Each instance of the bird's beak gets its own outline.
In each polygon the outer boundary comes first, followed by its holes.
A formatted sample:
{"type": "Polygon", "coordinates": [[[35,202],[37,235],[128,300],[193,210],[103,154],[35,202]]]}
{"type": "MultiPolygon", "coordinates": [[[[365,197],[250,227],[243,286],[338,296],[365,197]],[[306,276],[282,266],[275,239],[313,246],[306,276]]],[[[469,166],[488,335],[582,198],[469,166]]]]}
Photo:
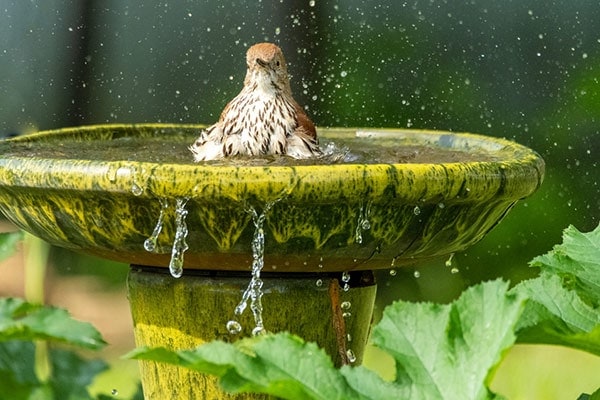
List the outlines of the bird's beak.
{"type": "Polygon", "coordinates": [[[257,59],[255,60],[258,65],[264,68],[268,66],[268,62],[263,60],[259,58],[255,58],[257,59]]]}

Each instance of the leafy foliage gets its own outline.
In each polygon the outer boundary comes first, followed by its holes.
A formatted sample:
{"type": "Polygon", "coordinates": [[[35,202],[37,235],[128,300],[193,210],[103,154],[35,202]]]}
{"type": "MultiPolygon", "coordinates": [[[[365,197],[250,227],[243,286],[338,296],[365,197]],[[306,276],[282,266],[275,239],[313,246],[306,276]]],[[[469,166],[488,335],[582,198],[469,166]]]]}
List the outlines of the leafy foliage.
{"type": "Polygon", "coordinates": [[[91,349],[102,348],[105,344],[100,334],[91,324],[72,319],[66,310],[29,303],[21,299],[15,298],[0,298],[0,341],[15,340],[50,340],[59,341],[91,349]]]}
{"type": "Polygon", "coordinates": [[[512,290],[521,293],[530,299],[518,327],[518,342],[556,344],[577,348],[600,356],[600,225],[591,233],[582,233],[570,225],[563,233],[563,244],[555,246],[553,250],[546,254],[535,258],[529,265],[541,268],[540,277],[522,282],[512,290]]]}
{"type": "MultiPolygon", "coordinates": [[[[502,356],[516,342],[561,344],[600,355],[600,227],[587,234],[570,227],[565,230],[563,243],[548,253],[533,260],[530,266],[542,269],[539,277],[521,283],[509,290],[508,283],[500,280],[482,283],[468,289],[455,301],[447,305],[399,301],[386,308],[380,322],[373,328],[372,343],[389,353],[396,361],[396,377],[391,381],[386,381],[363,366],[335,368],[329,356],[315,344],[286,333],[243,339],[232,344],[216,341],[191,350],[173,351],[162,348],[139,348],[127,355],[131,358],[163,362],[218,376],[224,390],[234,393],[248,392],[263,393],[287,399],[371,399],[394,398],[427,399],[498,399],[487,387],[502,356]]],[[[0,299],[0,400],[10,392],[10,399],[92,399],[86,389],[96,375],[107,367],[103,361],[85,360],[70,351],[56,350],[51,351],[52,373],[47,381],[41,382],[34,372],[34,340],[53,340],[94,349],[101,347],[104,343],[98,332],[91,325],[73,320],[65,310],[32,304],[18,299],[0,299]]],[[[600,398],[600,390],[590,395],[582,394],[581,399],[600,398]]],[[[109,399],[109,395],[100,395],[97,399],[109,399]]]]}
{"type": "Polygon", "coordinates": [[[501,281],[486,282],[467,289],[456,301],[447,305],[424,303],[397,302],[386,308],[382,319],[372,332],[373,343],[393,356],[396,362],[396,377],[392,382],[385,381],[373,372],[361,366],[335,369],[327,355],[313,344],[286,333],[241,340],[233,344],[214,342],[186,351],[172,351],[162,348],[139,348],[127,355],[132,358],[168,363],[219,376],[222,387],[231,393],[248,392],[266,393],[288,399],[370,399],[393,398],[428,399],[485,399],[498,398],[486,388],[504,352],[518,340],[522,342],[561,344],[600,354],[600,227],[587,235],[570,226],[564,233],[564,242],[549,253],[533,260],[531,265],[543,269],[538,278],[523,282],[508,291],[508,283],[501,281]]]}

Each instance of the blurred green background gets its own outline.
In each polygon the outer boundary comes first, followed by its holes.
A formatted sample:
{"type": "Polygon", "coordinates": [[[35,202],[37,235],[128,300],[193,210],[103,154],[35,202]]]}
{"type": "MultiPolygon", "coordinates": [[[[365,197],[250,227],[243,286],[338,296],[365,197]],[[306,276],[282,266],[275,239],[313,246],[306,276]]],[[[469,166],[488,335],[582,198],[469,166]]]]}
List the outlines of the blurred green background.
{"type": "MultiPolygon", "coordinates": [[[[403,127],[467,131],[511,139],[537,150],[547,162],[546,182],[535,195],[519,204],[484,240],[464,253],[456,254],[448,267],[443,259],[419,268],[419,279],[412,270],[397,271],[395,276],[380,272],[379,308],[397,298],[447,301],[457,296],[467,285],[500,276],[515,282],[535,274],[526,263],[561,241],[561,230],[571,223],[584,232],[593,229],[600,221],[600,175],[598,164],[600,149],[600,6],[596,0],[549,1],[543,0],[397,1],[322,1],[318,0],[206,1],[51,0],[37,1],[1,1],[0,9],[0,134],[7,136],[38,130],[97,123],[157,122],[214,123],[225,103],[239,92],[245,72],[245,49],[254,42],[273,41],[281,46],[288,60],[293,92],[318,126],[403,127]]],[[[90,273],[104,277],[105,284],[123,287],[126,270],[54,249],[55,267],[62,274],[90,273]]]]}

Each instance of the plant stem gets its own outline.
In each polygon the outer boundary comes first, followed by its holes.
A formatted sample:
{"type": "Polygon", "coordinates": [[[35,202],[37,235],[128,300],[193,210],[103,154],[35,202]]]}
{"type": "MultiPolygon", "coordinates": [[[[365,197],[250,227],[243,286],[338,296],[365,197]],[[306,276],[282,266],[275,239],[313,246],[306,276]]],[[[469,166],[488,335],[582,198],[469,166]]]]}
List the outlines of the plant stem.
{"type": "MultiPolygon", "coordinates": [[[[49,249],[49,245],[42,240],[26,232],[24,238],[25,260],[25,297],[28,302],[39,304],[45,303],[45,293],[44,286],[46,271],[49,249]]],[[[46,382],[50,378],[52,371],[49,357],[48,344],[46,341],[35,341],[35,365],[34,369],[37,377],[40,382],[46,382]]]]}

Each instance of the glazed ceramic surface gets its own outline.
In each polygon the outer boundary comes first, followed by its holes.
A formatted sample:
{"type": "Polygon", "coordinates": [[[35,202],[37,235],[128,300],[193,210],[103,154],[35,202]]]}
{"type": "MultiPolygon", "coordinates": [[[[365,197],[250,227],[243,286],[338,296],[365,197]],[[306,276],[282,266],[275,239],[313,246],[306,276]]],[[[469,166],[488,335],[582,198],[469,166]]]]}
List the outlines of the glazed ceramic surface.
{"type": "Polygon", "coordinates": [[[510,141],[476,135],[436,131],[319,129],[321,147],[332,149],[328,159],[295,161],[276,156],[259,160],[232,160],[195,164],[187,148],[202,127],[189,125],[146,124],[142,125],[100,125],[49,131],[0,142],[0,208],[6,217],[20,227],[56,245],[123,262],[156,266],[168,266],[175,230],[175,199],[184,199],[188,232],[184,267],[217,270],[247,270],[252,263],[253,209],[259,216],[265,208],[265,271],[293,271],[312,272],[386,268],[414,262],[459,251],[480,240],[517,201],[532,194],[543,181],[544,162],[534,151],[510,141]],[[154,253],[144,249],[144,241],[153,233],[162,210],[163,224],[154,253]]]}

